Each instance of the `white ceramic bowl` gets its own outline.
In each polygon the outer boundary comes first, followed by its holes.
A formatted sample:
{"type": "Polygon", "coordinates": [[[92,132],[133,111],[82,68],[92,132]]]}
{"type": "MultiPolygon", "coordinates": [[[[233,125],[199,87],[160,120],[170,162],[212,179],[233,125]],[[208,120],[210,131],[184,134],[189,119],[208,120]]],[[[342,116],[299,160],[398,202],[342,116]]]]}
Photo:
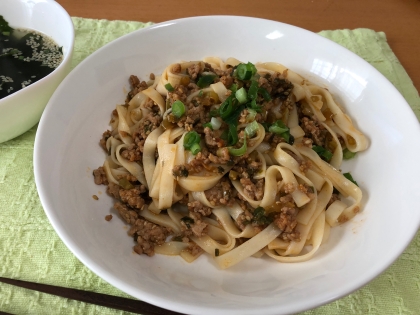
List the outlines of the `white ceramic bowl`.
{"type": "Polygon", "coordinates": [[[417,120],[406,102],[393,85],[368,63],[339,45],[310,32],[282,23],[252,18],[219,16],[215,17],[199,17],[166,22],[132,33],[109,44],[88,57],[65,79],[52,97],[41,120],[36,138],[34,160],[36,185],[45,211],[58,234],[71,251],[91,270],[114,286],[139,299],[173,310],[190,314],[290,314],[316,307],[344,296],[361,287],[385,270],[402,253],[417,231],[420,220],[418,201],[420,197],[420,184],[413,174],[420,174],[420,142],[411,140],[420,138],[420,128],[417,120]],[[132,254],[133,241],[126,233],[125,225],[114,211],[114,220],[107,222],[103,218],[112,211],[113,200],[105,194],[105,187],[93,184],[92,170],[103,164],[105,155],[98,142],[103,132],[107,129],[111,111],[125,99],[129,75],[134,74],[146,79],[151,72],[158,74],[171,62],[183,60],[196,60],[208,56],[235,57],[246,62],[269,61],[280,62],[318,84],[326,85],[345,107],[358,126],[368,137],[371,143],[369,149],[343,165],[343,171],[351,171],[364,192],[363,209],[352,221],[333,229],[329,242],[323,246],[312,260],[303,263],[281,264],[269,259],[249,259],[223,272],[204,254],[194,263],[188,264],[180,258],[156,255],[152,258],[132,254]],[[91,196],[95,194],[100,197],[97,202],[91,196]]]}
{"type": "Polygon", "coordinates": [[[59,84],[68,73],[70,69],[74,40],[74,31],[71,19],[67,12],[56,2],[52,0],[0,0],[0,13],[9,23],[9,25],[15,28],[29,28],[40,32],[53,38],[58,45],[63,47],[63,61],[54,71],[47,76],[31,85],[4,98],[0,99],[0,143],[16,137],[28,130],[38,122],[45,107],[49,99],[59,84]]]}

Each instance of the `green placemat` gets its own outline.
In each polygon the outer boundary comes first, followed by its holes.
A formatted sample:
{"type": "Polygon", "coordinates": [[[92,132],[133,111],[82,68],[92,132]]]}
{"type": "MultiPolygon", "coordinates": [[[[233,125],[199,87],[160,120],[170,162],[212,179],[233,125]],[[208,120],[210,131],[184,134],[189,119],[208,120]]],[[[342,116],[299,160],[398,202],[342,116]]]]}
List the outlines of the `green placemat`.
{"type": "MultiPolygon", "coordinates": [[[[44,213],[35,187],[33,171],[33,148],[36,126],[23,135],[0,145],[0,276],[63,286],[128,297],[125,293],[121,292],[98,277],[77,260],[61,241],[53,229],[44,213]]],[[[305,315],[344,314],[420,314],[420,232],[402,255],[387,271],[363,288],[344,298],[313,310],[301,313],[305,315]]],[[[372,64],[390,80],[404,96],[420,119],[420,98],[409,77],[388,45],[384,33],[378,33],[368,29],[324,31],[320,34],[348,48],[372,64]]],[[[126,314],[118,311],[19,288],[0,283],[0,311],[16,314],[126,314]]],[[[151,25],[150,23],[97,20],[73,18],[76,34],[73,67],[94,51],[116,38],[135,30],[151,25]]]]}

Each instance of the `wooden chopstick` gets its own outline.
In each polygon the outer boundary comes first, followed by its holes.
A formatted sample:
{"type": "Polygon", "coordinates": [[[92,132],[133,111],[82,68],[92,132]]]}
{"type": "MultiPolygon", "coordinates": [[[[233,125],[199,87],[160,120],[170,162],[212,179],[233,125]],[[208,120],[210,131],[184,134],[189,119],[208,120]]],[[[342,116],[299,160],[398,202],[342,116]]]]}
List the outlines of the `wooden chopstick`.
{"type": "Polygon", "coordinates": [[[145,315],[182,315],[182,314],[155,306],[139,300],[134,300],[126,298],[114,296],[93,292],[44,284],[43,284],[0,277],[0,282],[1,282],[28,289],[37,291],[62,297],[88,303],[111,308],[145,315]]]}

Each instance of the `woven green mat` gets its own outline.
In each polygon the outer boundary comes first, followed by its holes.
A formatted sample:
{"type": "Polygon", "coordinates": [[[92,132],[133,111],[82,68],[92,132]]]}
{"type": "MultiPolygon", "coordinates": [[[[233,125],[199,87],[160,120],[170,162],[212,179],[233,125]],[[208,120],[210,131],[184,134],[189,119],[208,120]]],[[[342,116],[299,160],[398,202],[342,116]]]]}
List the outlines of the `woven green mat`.
{"type": "MultiPolygon", "coordinates": [[[[0,145],[0,276],[63,286],[122,296],[127,296],[98,277],[77,260],[61,241],[53,229],[45,215],[36,191],[34,180],[32,159],[36,126],[23,135],[0,145]]],[[[344,314],[420,314],[420,232],[397,261],[385,272],[366,286],[344,298],[313,310],[301,313],[305,315],[344,314]]],[[[377,33],[368,29],[324,31],[320,34],[348,48],[372,64],[390,80],[404,96],[420,119],[420,98],[409,77],[388,45],[384,33],[377,33]]],[[[118,311],[19,288],[0,283],[0,311],[16,314],[126,314],[118,311]]],[[[97,20],[73,18],[76,34],[73,68],[90,54],[105,44],[127,33],[151,25],[149,23],[97,20]]]]}

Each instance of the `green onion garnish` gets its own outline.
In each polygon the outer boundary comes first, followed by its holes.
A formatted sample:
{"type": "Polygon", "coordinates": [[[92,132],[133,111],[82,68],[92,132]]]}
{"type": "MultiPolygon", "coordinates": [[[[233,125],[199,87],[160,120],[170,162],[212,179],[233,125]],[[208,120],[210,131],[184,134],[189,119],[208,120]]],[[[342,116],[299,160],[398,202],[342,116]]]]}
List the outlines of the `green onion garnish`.
{"type": "Polygon", "coordinates": [[[201,88],[204,88],[208,86],[214,82],[215,75],[202,75],[197,82],[197,86],[201,88]]]}
{"type": "Polygon", "coordinates": [[[352,152],[346,148],[343,151],[343,157],[345,160],[352,159],[356,154],[356,152],[352,152]]]}
{"type": "Polygon", "coordinates": [[[256,112],[260,112],[262,111],[261,107],[257,104],[255,99],[252,100],[252,101],[247,104],[247,107],[252,109],[256,111],[256,112]]]}
{"type": "Polygon", "coordinates": [[[257,70],[255,66],[251,63],[249,62],[246,64],[240,64],[237,66],[236,71],[235,73],[238,78],[242,80],[249,80],[256,74],[257,70]]]}
{"type": "Polygon", "coordinates": [[[252,100],[256,100],[257,96],[258,88],[258,82],[254,80],[255,81],[252,81],[248,91],[248,98],[252,100]]]}
{"type": "Polygon", "coordinates": [[[227,138],[228,145],[231,146],[235,145],[238,141],[238,137],[236,124],[230,124],[228,133],[227,138]]]}
{"type": "Polygon", "coordinates": [[[271,97],[268,91],[264,88],[260,87],[259,89],[258,87],[258,93],[262,95],[265,101],[267,101],[271,100],[271,97]]]}
{"type": "Polygon", "coordinates": [[[270,128],[269,123],[266,122],[262,122],[261,124],[264,128],[266,132],[269,132],[269,126],[270,128]]]}
{"type": "Polygon", "coordinates": [[[166,91],[167,90],[170,92],[174,91],[174,89],[170,83],[169,83],[165,84],[166,91]]]}
{"type": "Polygon", "coordinates": [[[204,124],[203,123],[203,128],[206,128],[207,127],[211,129],[212,131],[213,129],[213,127],[211,123],[209,122],[204,124]]]}
{"type": "Polygon", "coordinates": [[[347,179],[354,183],[354,184],[358,186],[357,182],[353,179],[352,175],[348,172],[349,173],[343,173],[343,176],[347,179]]]}
{"type": "Polygon", "coordinates": [[[246,135],[244,137],[244,142],[242,146],[243,147],[238,148],[238,149],[230,147],[228,149],[229,153],[234,156],[241,156],[245,154],[247,150],[246,135]]]}
{"type": "Polygon", "coordinates": [[[185,111],[185,106],[180,100],[176,100],[172,105],[172,114],[177,118],[179,118],[184,115],[185,111]]]}
{"type": "Polygon", "coordinates": [[[237,67],[236,71],[236,75],[239,79],[243,80],[247,80],[251,79],[252,75],[252,71],[249,71],[247,68],[246,64],[239,64],[237,67]]]}
{"type": "Polygon", "coordinates": [[[233,106],[232,95],[231,95],[223,102],[219,108],[219,113],[221,118],[224,119],[225,119],[230,116],[230,115],[233,111],[234,107],[233,106]]]}
{"type": "Polygon", "coordinates": [[[247,119],[246,117],[247,122],[251,122],[254,121],[257,114],[257,111],[253,109],[249,108],[248,107],[248,112],[247,119]]]}
{"type": "Polygon", "coordinates": [[[321,146],[313,145],[312,148],[322,159],[328,162],[329,161],[330,161],[333,155],[332,153],[323,147],[321,146]]]}
{"type": "Polygon", "coordinates": [[[190,149],[191,153],[194,155],[195,155],[202,150],[201,149],[201,148],[199,144],[198,143],[194,143],[190,149]]]}
{"type": "Polygon", "coordinates": [[[269,132],[271,132],[280,135],[285,132],[289,131],[289,128],[286,126],[284,124],[281,120],[277,120],[276,122],[269,127],[269,132]]]}
{"type": "Polygon", "coordinates": [[[247,93],[244,87],[243,87],[236,91],[235,96],[241,105],[247,102],[247,93]]]}
{"type": "Polygon", "coordinates": [[[280,120],[278,120],[268,128],[268,131],[276,134],[280,136],[285,139],[285,141],[289,143],[290,137],[290,129],[280,120]]]}
{"type": "Polygon", "coordinates": [[[216,248],[215,251],[215,255],[216,257],[219,256],[220,253],[218,248],[216,248]]]}
{"type": "Polygon", "coordinates": [[[190,150],[191,148],[194,144],[198,144],[201,140],[201,138],[199,134],[195,131],[191,131],[187,132],[184,138],[184,142],[183,144],[185,149],[190,150]]]}
{"type": "Polygon", "coordinates": [[[259,129],[259,127],[258,123],[254,120],[252,123],[248,124],[245,128],[245,132],[250,138],[254,136],[259,129]]]}
{"type": "Polygon", "coordinates": [[[231,93],[236,93],[237,89],[238,89],[237,84],[232,84],[230,88],[229,89],[233,92],[231,93]]]}

